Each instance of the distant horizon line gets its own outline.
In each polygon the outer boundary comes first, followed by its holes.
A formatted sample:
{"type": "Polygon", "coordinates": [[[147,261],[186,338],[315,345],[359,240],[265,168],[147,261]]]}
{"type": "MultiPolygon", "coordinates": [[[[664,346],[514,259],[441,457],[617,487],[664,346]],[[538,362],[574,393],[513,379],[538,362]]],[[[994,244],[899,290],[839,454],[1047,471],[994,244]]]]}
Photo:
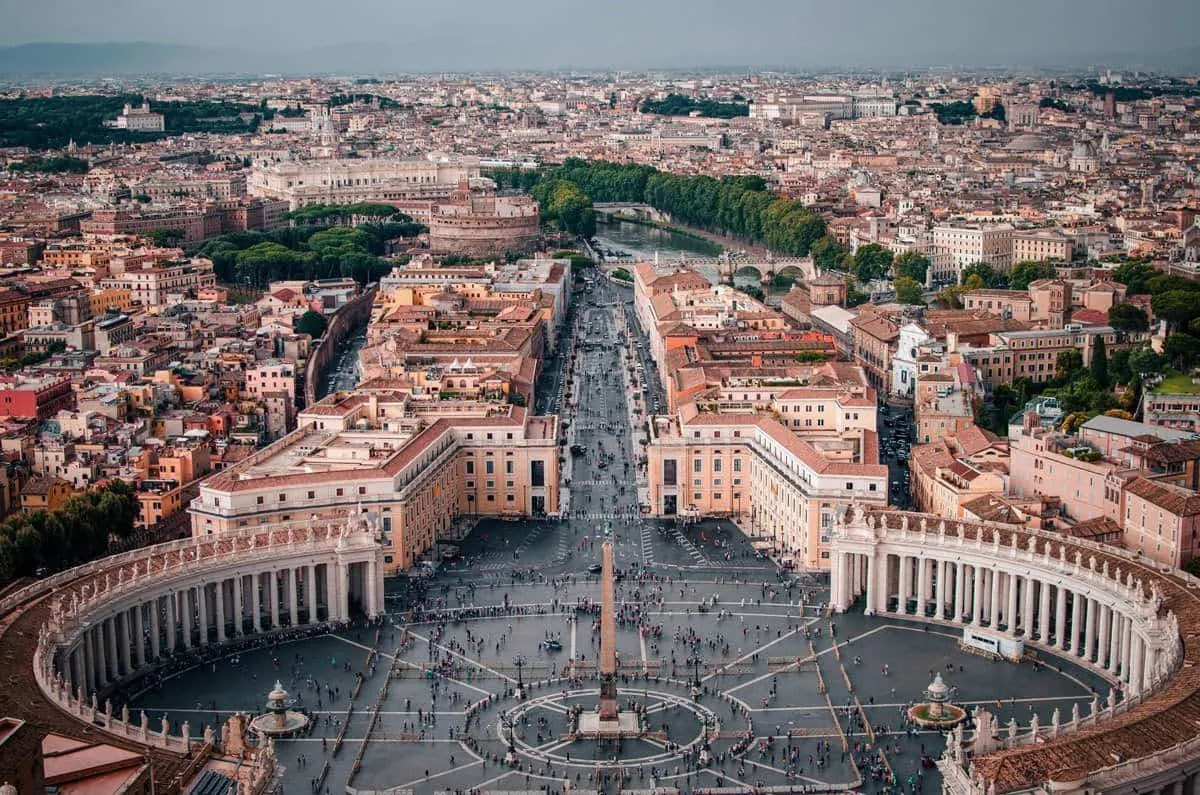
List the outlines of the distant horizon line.
{"type": "MultiPolygon", "coordinates": [[[[730,75],[739,73],[818,74],[889,74],[945,72],[1020,74],[1093,74],[1107,69],[1145,72],[1155,76],[1200,77],[1200,46],[1173,52],[1194,51],[1198,60],[1184,68],[1142,63],[1143,54],[1111,54],[1107,57],[1082,55],[1066,56],[1059,52],[1045,52],[1046,62],[1040,63],[1032,56],[1021,56],[1022,64],[983,60],[972,62],[933,58],[902,63],[819,63],[806,65],[763,62],[755,63],[699,63],[664,65],[624,65],[566,64],[550,66],[494,66],[403,68],[387,66],[317,66],[309,69],[290,64],[271,69],[261,64],[243,65],[224,69],[170,65],[133,66],[118,64],[87,66],[0,64],[0,80],[41,76],[70,77],[93,75],[202,77],[207,76],[334,76],[357,77],[419,75],[542,74],[581,73],[585,74],[640,73],[666,73],[730,75]]],[[[287,50],[265,52],[247,45],[223,45],[182,43],[139,39],[122,41],[35,40],[0,44],[0,53],[40,48],[78,48],[84,50],[155,48],[183,53],[235,53],[250,59],[290,58],[316,51],[355,47],[390,46],[386,41],[366,41],[296,46],[287,50]]],[[[1157,53],[1161,57],[1173,54],[1157,53]]]]}

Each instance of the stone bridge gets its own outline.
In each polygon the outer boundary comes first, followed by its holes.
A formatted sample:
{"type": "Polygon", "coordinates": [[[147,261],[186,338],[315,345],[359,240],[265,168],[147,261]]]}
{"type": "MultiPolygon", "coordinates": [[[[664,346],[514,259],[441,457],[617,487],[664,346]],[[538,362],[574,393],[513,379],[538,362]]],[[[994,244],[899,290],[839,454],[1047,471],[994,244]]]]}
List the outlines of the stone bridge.
{"type": "Polygon", "coordinates": [[[628,202],[610,202],[608,203],[597,203],[593,205],[595,211],[605,222],[611,222],[615,216],[624,216],[657,223],[672,223],[669,215],[648,204],[628,202]]]}

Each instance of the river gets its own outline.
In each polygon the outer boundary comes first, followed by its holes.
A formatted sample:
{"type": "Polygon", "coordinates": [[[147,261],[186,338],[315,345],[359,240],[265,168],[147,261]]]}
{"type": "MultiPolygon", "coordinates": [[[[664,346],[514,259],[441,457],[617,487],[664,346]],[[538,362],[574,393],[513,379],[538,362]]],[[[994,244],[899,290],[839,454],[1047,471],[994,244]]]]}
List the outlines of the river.
{"type": "MultiPolygon", "coordinates": [[[[660,262],[665,263],[687,259],[710,259],[721,254],[721,247],[713,242],[646,225],[617,221],[612,223],[598,223],[594,239],[602,252],[614,251],[623,253],[639,261],[653,261],[657,253],[660,262]]],[[[751,272],[734,274],[734,286],[763,288],[757,277],[751,272]]],[[[699,263],[692,266],[714,284],[720,281],[716,264],[699,263]]]]}

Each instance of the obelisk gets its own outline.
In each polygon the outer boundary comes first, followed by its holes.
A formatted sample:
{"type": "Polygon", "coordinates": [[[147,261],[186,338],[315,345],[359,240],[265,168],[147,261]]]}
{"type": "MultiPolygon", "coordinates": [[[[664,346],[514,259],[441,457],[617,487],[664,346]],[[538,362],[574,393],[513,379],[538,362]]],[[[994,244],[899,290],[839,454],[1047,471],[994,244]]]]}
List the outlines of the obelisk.
{"type": "Polygon", "coordinates": [[[605,541],[602,546],[601,601],[601,612],[600,627],[601,641],[599,667],[600,679],[600,722],[617,721],[616,657],[615,586],[612,541],[605,541]]]}

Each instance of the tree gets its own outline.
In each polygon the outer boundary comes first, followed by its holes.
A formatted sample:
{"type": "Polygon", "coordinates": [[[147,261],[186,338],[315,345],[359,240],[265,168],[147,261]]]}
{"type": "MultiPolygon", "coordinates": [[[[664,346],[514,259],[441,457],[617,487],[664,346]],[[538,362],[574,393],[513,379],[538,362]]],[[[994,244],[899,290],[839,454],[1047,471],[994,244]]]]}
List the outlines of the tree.
{"type": "Polygon", "coordinates": [[[823,271],[832,270],[844,270],[843,258],[846,253],[834,238],[825,235],[814,242],[810,250],[815,265],[823,271]]]}
{"type": "MultiPolygon", "coordinates": [[[[973,288],[968,285],[950,285],[937,292],[935,298],[935,302],[940,306],[947,309],[963,309],[962,295],[966,292],[973,288]]],[[[979,277],[971,277],[977,281],[979,277]]]]}
{"type": "Polygon", "coordinates": [[[1128,364],[1132,373],[1136,375],[1148,375],[1161,373],[1165,363],[1162,357],[1152,349],[1148,347],[1143,347],[1132,350],[1129,355],[1128,364]]]}
{"type": "Polygon", "coordinates": [[[327,327],[328,323],[327,319],[319,312],[310,309],[294,322],[294,330],[298,333],[302,333],[307,334],[314,339],[321,337],[324,333],[327,327]]]}
{"type": "Polygon", "coordinates": [[[965,284],[972,276],[978,276],[984,287],[990,289],[1002,289],[1008,286],[1007,278],[996,271],[990,264],[983,262],[976,262],[963,269],[960,280],[965,284]]]}
{"type": "Polygon", "coordinates": [[[924,305],[925,301],[921,284],[907,276],[902,276],[894,281],[894,287],[897,301],[901,303],[915,305],[924,305]]]}
{"type": "Polygon", "coordinates": [[[909,251],[901,254],[893,260],[893,272],[896,278],[907,277],[919,283],[924,284],[930,263],[929,259],[915,251],[909,251]]]}
{"type": "Polygon", "coordinates": [[[178,245],[184,238],[184,232],[179,229],[156,228],[150,231],[147,235],[155,247],[173,247],[178,245]]]}
{"type": "Polygon", "coordinates": [[[888,273],[892,265],[893,253],[879,244],[871,243],[859,247],[854,256],[854,273],[858,280],[865,283],[881,278],[888,273]]]}
{"type": "Polygon", "coordinates": [[[1156,316],[1165,319],[1171,328],[1176,329],[1186,327],[1192,319],[1200,315],[1200,296],[1191,291],[1177,290],[1170,290],[1152,296],[1152,308],[1156,316]]]}
{"type": "Polygon", "coordinates": [[[1149,294],[1149,280],[1159,274],[1154,267],[1144,260],[1135,259],[1126,261],[1117,267],[1114,272],[1115,281],[1126,285],[1128,295],[1149,294]]]}
{"type": "Polygon", "coordinates": [[[1022,261],[1013,266],[1009,279],[1010,289],[1019,290],[1027,290],[1031,282],[1044,278],[1052,278],[1057,276],[1057,269],[1052,263],[1037,261],[1022,261]]]}
{"type": "Polygon", "coordinates": [[[1191,368],[1200,358],[1200,340],[1187,334],[1179,333],[1172,333],[1166,339],[1163,350],[1164,357],[1177,369],[1183,371],[1191,368]]]}
{"type": "Polygon", "coordinates": [[[1056,360],[1056,378],[1063,382],[1067,382],[1073,379],[1083,368],[1082,353],[1076,349],[1070,349],[1059,353],[1056,360]]]}
{"type": "Polygon", "coordinates": [[[1112,306],[1108,312],[1108,322],[1114,329],[1127,332],[1145,332],[1149,327],[1149,321],[1145,311],[1138,306],[1127,302],[1120,302],[1112,306]]]}
{"type": "Polygon", "coordinates": [[[1089,369],[1093,378],[1100,387],[1105,388],[1109,386],[1108,360],[1105,341],[1103,335],[1096,335],[1089,369]]]}

